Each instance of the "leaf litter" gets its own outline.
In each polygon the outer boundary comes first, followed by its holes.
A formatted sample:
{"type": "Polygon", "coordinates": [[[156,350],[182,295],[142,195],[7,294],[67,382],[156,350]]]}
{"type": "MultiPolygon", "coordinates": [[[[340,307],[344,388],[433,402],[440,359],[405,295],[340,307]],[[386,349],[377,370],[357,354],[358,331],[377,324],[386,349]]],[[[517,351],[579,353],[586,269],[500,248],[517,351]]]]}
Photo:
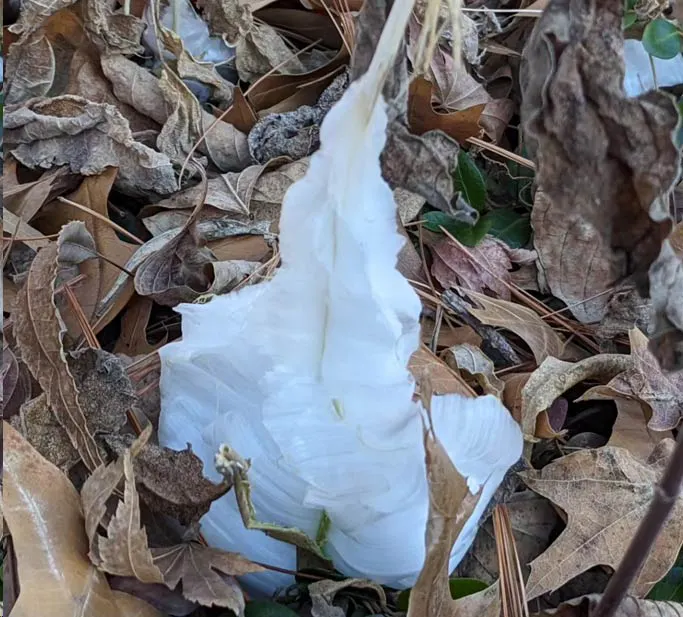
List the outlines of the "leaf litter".
{"type": "MultiPolygon", "coordinates": [[[[5,425],[5,515],[19,558],[21,593],[13,614],[33,614],[39,592],[49,589],[62,614],[73,613],[76,594],[88,590],[82,614],[158,615],[163,606],[199,616],[199,605],[248,610],[240,576],[263,570],[243,557],[206,546],[194,526],[231,485],[209,481],[196,454],[159,447],[153,434],[159,406],[154,351],[179,335],[179,319],[169,309],[181,302],[200,302],[269,278],[278,265],[279,215],[285,192],[307,172],[325,114],[369,64],[388,10],[383,2],[307,4],[284,13],[279,3],[201,0],[195,16],[235,51],[226,63],[205,62],[175,26],[148,18],[161,7],[134,2],[126,11],[99,0],[22,4],[18,21],[8,26],[4,195],[6,336],[3,354],[5,425]],[[162,517],[172,521],[171,541],[160,542],[162,517]],[[159,40],[149,48],[144,25],[156,25],[159,40]],[[58,581],[44,563],[59,563],[66,576],[58,581]],[[41,504],[29,516],[22,494],[41,504]]],[[[659,90],[628,99],[623,88],[621,1],[573,6],[553,0],[541,3],[466,3],[459,31],[443,28],[425,73],[414,71],[419,36],[430,25],[422,2],[385,88],[390,120],[381,168],[398,204],[397,225],[407,241],[399,268],[421,294],[425,342],[409,365],[420,389],[468,396],[493,393],[507,406],[527,436],[526,461],[507,478],[494,501],[509,509],[527,600],[540,597],[537,614],[584,615],[599,599],[576,582],[596,568],[616,568],[645,511],[680,425],[682,341],[680,212],[666,206],[678,170],[678,154],[671,138],[678,118],[669,95],[659,90]],[[546,8],[543,16],[494,12],[502,8],[546,8]],[[507,187],[503,201],[492,183],[502,172],[507,187]],[[513,237],[504,230],[525,226],[533,229],[513,237]],[[521,113],[523,138],[513,124],[521,113]]],[[[427,437],[427,471],[432,490],[427,559],[412,594],[408,614],[498,615],[508,601],[510,566],[499,566],[500,541],[485,520],[457,574],[485,579],[487,589],[453,601],[439,555],[448,553],[469,498],[434,441],[427,437]]],[[[290,606],[317,615],[373,614],[394,609],[394,596],[371,583],[331,579],[298,585],[304,594],[290,606]],[[354,603],[358,585],[377,590],[374,601],[354,603]]],[[[683,543],[681,498],[617,615],[678,614],[676,606],[642,599],[674,564],[683,543]]]]}

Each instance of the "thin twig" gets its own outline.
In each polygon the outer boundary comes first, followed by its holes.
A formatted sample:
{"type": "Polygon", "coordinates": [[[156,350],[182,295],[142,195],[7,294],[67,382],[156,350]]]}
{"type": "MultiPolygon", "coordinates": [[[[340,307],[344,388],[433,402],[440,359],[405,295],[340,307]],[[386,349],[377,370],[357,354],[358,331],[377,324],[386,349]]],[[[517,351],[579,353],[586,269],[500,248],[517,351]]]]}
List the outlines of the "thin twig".
{"type": "Polygon", "coordinates": [[[676,502],[680,491],[683,478],[683,429],[678,434],[677,442],[659,483],[655,489],[653,499],[647,512],[642,520],[619,565],[612,576],[591,617],[612,617],[639,573],[676,502]]]}

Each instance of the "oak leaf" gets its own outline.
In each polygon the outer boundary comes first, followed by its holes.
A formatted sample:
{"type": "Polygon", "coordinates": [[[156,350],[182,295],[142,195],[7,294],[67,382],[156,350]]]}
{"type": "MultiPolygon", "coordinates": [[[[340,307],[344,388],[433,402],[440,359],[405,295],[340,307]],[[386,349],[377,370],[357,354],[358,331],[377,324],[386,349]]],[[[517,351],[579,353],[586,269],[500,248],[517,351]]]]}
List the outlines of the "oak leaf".
{"type": "MultiPolygon", "coordinates": [[[[584,450],[568,455],[549,464],[540,471],[527,471],[520,474],[527,485],[536,492],[548,498],[567,514],[567,527],[553,544],[532,563],[526,591],[529,600],[556,589],[582,572],[599,565],[617,567],[650,504],[658,481],[674,446],[673,440],[664,440],[654,449],[647,462],[642,462],[623,449],[609,446],[594,450],[584,450]]],[[[632,594],[643,596],[672,567],[683,544],[683,496],[679,496],[672,511],[632,588],[632,594]]]]}

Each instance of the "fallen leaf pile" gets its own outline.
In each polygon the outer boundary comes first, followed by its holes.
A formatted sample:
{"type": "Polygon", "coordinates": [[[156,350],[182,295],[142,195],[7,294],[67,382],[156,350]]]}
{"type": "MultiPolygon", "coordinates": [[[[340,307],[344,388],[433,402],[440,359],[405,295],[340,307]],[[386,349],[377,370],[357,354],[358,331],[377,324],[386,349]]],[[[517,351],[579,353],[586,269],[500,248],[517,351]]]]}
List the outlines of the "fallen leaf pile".
{"type": "MultiPolygon", "coordinates": [[[[202,302],[268,280],[279,265],[279,217],[284,194],[308,171],[325,115],[369,65],[391,3],[380,0],[148,0],[10,1],[5,3],[3,108],[3,342],[5,610],[8,614],[87,617],[233,614],[264,617],[242,589],[249,576],[270,567],[205,545],[199,521],[216,499],[243,499],[245,524],[256,525],[246,475],[212,483],[190,447],[180,452],[158,446],[159,348],[180,336],[179,302],[202,302]]],[[[409,362],[417,394],[496,395],[520,424],[526,439],[524,458],[509,473],[492,502],[500,518],[484,520],[469,553],[453,574],[443,566],[475,499],[430,430],[424,438],[430,497],[425,566],[404,607],[410,617],[514,615],[510,589],[522,593],[537,615],[588,616],[617,568],[654,494],[683,419],[683,230],[680,183],[680,86],[629,97],[624,89],[624,39],[638,38],[659,19],[681,31],[668,2],[626,2],[637,22],[624,22],[624,0],[465,1],[454,22],[447,3],[417,0],[401,52],[383,87],[389,120],[381,170],[397,201],[396,225],[406,240],[397,266],[422,299],[422,346],[409,362]],[[499,534],[503,508],[509,524],[507,541],[499,534]],[[476,593],[454,592],[474,578],[476,593]]],[[[302,578],[270,608],[320,617],[360,617],[397,611],[397,597],[370,581],[338,579],[318,542],[285,536],[298,545],[302,578]]],[[[683,502],[680,496],[617,616],[682,615],[683,502]]]]}

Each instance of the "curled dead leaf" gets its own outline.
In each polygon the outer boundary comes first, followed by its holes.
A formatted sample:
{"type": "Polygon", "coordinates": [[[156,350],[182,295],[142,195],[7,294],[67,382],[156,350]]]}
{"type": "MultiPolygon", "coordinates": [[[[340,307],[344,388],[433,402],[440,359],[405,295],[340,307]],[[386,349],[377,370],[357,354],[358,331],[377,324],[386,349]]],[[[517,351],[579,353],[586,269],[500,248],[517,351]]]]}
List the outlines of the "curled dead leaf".
{"type": "MultiPolygon", "coordinates": [[[[681,617],[683,613],[683,607],[680,603],[648,600],[642,599],[630,595],[623,598],[612,617],[681,617]]],[[[591,594],[591,595],[579,597],[563,603],[557,609],[549,610],[533,615],[533,617],[589,617],[593,614],[601,598],[600,594],[591,594]]]]}
{"type": "Polygon", "coordinates": [[[84,529],[78,493],[66,476],[46,460],[7,423],[3,423],[4,474],[3,511],[8,528],[13,540],[21,585],[19,597],[11,615],[18,617],[32,617],[36,615],[49,617],[162,617],[158,612],[141,600],[118,592],[112,592],[103,573],[99,572],[87,559],[88,541],[84,529]]]}
{"type": "Polygon", "coordinates": [[[483,308],[473,308],[469,311],[481,322],[490,326],[500,327],[511,331],[518,335],[529,347],[534,355],[535,360],[539,364],[549,357],[563,358],[565,354],[565,343],[549,324],[540,318],[536,312],[522,305],[497,298],[492,298],[476,292],[468,292],[469,296],[483,308]]]}
{"type": "MultiPolygon", "coordinates": [[[[635,458],[627,451],[621,448],[605,447],[595,450],[582,450],[556,460],[539,471],[527,471],[520,474],[527,485],[536,492],[548,498],[567,514],[567,527],[553,544],[532,563],[526,591],[529,600],[556,589],[580,573],[599,565],[617,567],[649,506],[659,477],[674,446],[673,440],[665,440],[658,444],[646,463],[635,458]]],[[[683,496],[679,496],[670,517],[662,529],[652,550],[632,587],[632,593],[642,596],[672,567],[683,544],[683,496]]]]}
{"type": "Polygon", "coordinates": [[[46,95],[52,86],[55,75],[55,54],[51,43],[47,36],[39,31],[23,38],[11,45],[7,59],[7,74],[5,104],[10,105],[20,104],[33,98],[46,95]]]}
{"type": "Polygon", "coordinates": [[[427,377],[431,391],[435,394],[443,394],[456,393],[470,397],[475,396],[475,392],[458,373],[453,370],[429,350],[426,346],[422,345],[410,358],[408,369],[418,384],[427,377]]]}
{"type": "Polygon", "coordinates": [[[552,3],[539,19],[525,47],[521,71],[523,123],[531,153],[537,161],[537,183],[544,196],[536,201],[532,215],[535,245],[551,292],[567,303],[576,317],[583,322],[600,321],[609,297],[607,292],[625,278],[632,276],[642,295],[648,295],[648,272],[671,228],[667,195],[678,174],[678,152],[672,138],[678,119],[673,99],[661,92],[649,92],[637,98],[627,98],[623,88],[624,71],[622,18],[624,7],[622,0],[608,0],[597,5],[552,3]]]}
{"type": "MultiPolygon", "coordinates": [[[[16,338],[24,360],[45,393],[51,409],[68,434],[71,441],[88,469],[93,470],[103,462],[102,456],[87,425],[80,403],[78,390],[66,359],[62,341],[65,331],[54,301],[55,280],[62,255],[59,250],[62,244],[58,241],[39,251],[30,268],[26,282],[18,295],[14,329],[16,338]]],[[[83,224],[74,222],[66,226],[60,235],[60,239],[67,238],[72,231],[84,230],[83,224]]]]}
{"type": "Polygon", "coordinates": [[[633,329],[629,333],[631,348],[632,365],[623,372],[617,375],[605,385],[593,387],[582,396],[580,400],[603,399],[617,399],[622,398],[638,402],[649,420],[648,427],[655,431],[668,431],[676,428],[683,417],[683,372],[665,373],[648,348],[648,339],[639,329],[633,329]]]}
{"type": "Polygon", "coordinates": [[[481,349],[468,343],[464,343],[450,347],[441,354],[446,363],[455,370],[462,370],[474,377],[483,390],[484,394],[492,394],[499,398],[501,398],[505,384],[495,375],[494,370],[493,362],[485,355],[481,349]]]}
{"type": "Polygon", "coordinates": [[[552,357],[546,358],[540,366],[532,373],[522,391],[522,405],[521,418],[522,428],[526,438],[530,439],[533,435],[537,416],[543,411],[549,409],[554,401],[571,387],[587,379],[607,381],[632,366],[632,360],[629,356],[618,354],[601,354],[574,363],[562,361],[552,357]]]}
{"type": "Polygon", "coordinates": [[[86,176],[102,173],[106,167],[118,167],[117,187],[130,195],[144,195],[150,193],[168,194],[176,190],[177,184],[173,168],[168,157],[134,140],[127,121],[114,107],[104,104],[93,103],[77,96],[65,95],[53,99],[35,100],[24,106],[11,109],[5,116],[5,141],[10,145],[13,156],[23,164],[31,168],[50,168],[56,165],[68,165],[72,171],[86,176]]]}

